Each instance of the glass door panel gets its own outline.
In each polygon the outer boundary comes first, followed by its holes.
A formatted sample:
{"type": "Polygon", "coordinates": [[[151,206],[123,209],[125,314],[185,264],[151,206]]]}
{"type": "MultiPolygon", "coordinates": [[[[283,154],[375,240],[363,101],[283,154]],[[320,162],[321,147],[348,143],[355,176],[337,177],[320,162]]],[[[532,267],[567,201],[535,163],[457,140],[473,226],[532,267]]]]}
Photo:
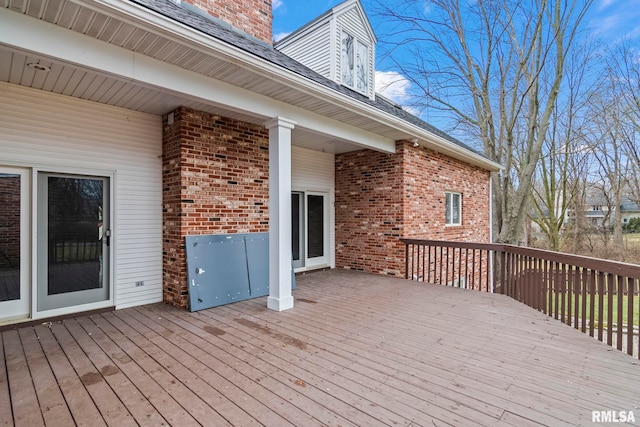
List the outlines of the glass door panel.
{"type": "Polygon", "coordinates": [[[292,222],[292,255],[294,268],[298,268],[304,266],[304,259],[305,257],[303,252],[304,248],[304,218],[303,214],[304,210],[303,203],[304,198],[302,193],[293,192],[292,195],[291,207],[292,205],[292,216],[291,214],[292,222]]]}
{"type": "Polygon", "coordinates": [[[28,263],[29,259],[28,248],[28,202],[27,185],[28,175],[26,170],[7,168],[0,168],[0,320],[6,320],[28,316],[29,310],[29,296],[28,263]]]}
{"type": "Polygon", "coordinates": [[[313,195],[309,194],[307,197],[307,213],[308,235],[308,258],[316,258],[324,256],[324,196],[320,195],[313,195]]]}
{"type": "Polygon", "coordinates": [[[108,205],[109,183],[108,178],[42,174],[39,177],[39,190],[38,228],[40,235],[38,242],[38,307],[39,311],[107,300],[109,296],[108,281],[108,250],[109,238],[108,205]]]}

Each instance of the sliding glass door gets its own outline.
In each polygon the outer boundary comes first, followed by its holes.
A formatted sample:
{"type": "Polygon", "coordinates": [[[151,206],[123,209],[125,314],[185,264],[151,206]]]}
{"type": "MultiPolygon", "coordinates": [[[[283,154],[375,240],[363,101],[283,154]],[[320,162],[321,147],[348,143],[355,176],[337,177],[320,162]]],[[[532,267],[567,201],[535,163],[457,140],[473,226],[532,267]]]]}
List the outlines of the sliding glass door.
{"type": "Polygon", "coordinates": [[[89,177],[85,176],[39,173],[38,178],[38,269],[38,311],[53,309],[108,300],[109,296],[109,253],[110,235],[108,198],[109,192],[109,179],[104,177],[89,177]]]}
{"type": "Polygon", "coordinates": [[[321,266],[327,265],[329,261],[329,223],[328,194],[316,192],[293,192],[292,197],[292,251],[294,268],[321,266]]]}

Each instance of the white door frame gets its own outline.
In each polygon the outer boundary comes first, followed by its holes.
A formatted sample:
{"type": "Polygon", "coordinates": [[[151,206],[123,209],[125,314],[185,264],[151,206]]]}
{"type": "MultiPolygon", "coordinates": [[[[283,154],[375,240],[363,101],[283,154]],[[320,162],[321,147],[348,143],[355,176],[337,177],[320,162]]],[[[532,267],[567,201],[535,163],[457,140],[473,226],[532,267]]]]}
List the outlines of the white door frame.
{"type": "Polygon", "coordinates": [[[302,226],[303,224],[300,242],[300,258],[302,262],[302,266],[295,266],[294,271],[298,272],[327,267],[330,267],[330,225],[330,191],[315,191],[295,189],[291,192],[301,194],[302,204],[302,208],[300,212],[302,226]],[[308,196],[323,196],[323,256],[310,258],[309,255],[309,230],[308,211],[309,207],[308,196]]]}
{"type": "Polygon", "coordinates": [[[31,272],[30,265],[31,261],[30,232],[29,222],[31,210],[30,207],[30,174],[28,168],[24,168],[4,166],[0,166],[0,173],[13,174],[20,176],[20,261],[19,269],[20,298],[16,300],[0,302],[0,322],[22,319],[30,317],[31,297],[31,272]]]}

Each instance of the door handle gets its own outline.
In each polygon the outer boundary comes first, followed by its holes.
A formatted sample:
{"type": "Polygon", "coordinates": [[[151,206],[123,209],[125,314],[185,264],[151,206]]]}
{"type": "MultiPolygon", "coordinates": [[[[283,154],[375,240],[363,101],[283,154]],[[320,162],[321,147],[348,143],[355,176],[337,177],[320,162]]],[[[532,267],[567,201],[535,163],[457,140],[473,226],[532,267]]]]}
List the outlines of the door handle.
{"type": "Polygon", "coordinates": [[[111,246],[110,245],[111,230],[107,229],[105,232],[105,241],[107,246],[111,246]]]}

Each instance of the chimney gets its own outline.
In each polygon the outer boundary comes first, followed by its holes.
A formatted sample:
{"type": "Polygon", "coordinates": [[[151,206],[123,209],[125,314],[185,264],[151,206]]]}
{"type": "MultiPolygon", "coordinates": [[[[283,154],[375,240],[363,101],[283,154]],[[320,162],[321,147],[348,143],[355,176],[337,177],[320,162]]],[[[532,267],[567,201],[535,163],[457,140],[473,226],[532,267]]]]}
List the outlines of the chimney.
{"type": "Polygon", "coordinates": [[[272,7],[271,0],[182,0],[183,3],[187,3],[204,11],[214,17],[228,23],[234,27],[250,35],[271,45],[272,43],[272,7]]]}

